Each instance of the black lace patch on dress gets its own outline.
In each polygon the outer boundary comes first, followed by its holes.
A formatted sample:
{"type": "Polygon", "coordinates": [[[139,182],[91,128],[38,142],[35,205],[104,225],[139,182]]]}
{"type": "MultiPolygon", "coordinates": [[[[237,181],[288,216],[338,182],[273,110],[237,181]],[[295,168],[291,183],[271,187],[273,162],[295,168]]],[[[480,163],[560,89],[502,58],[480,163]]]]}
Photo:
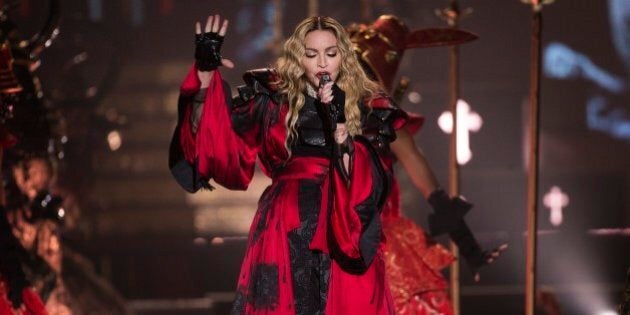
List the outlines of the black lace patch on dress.
{"type": "Polygon", "coordinates": [[[288,233],[293,291],[296,315],[324,314],[327,296],[331,262],[327,254],[310,250],[309,246],[316,228],[320,206],[321,195],[320,184],[314,181],[302,180],[299,185],[299,211],[301,223],[300,227],[288,233]]]}
{"type": "Polygon", "coordinates": [[[255,244],[258,239],[264,230],[266,230],[267,226],[269,212],[272,206],[274,201],[279,194],[283,191],[283,184],[278,184],[268,188],[264,191],[258,204],[259,218],[255,229],[252,234],[251,244],[255,244]]]}
{"type": "Polygon", "coordinates": [[[246,305],[247,301],[246,296],[247,296],[245,288],[243,286],[239,286],[239,287],[236,292],[236,296],[231,310],[229,315],[245,315],[246,305]]]}
{"type": "Polygon", "coordinates": [[[278,266],[274,264],[266,264],[262,263],[255,266],[249,280],[249,285],[247,298],[247,302],[256,309],[273,310],[277,308],[279,300],[279,285],[278,281],[279,277],[279,273],[278,266]]]}

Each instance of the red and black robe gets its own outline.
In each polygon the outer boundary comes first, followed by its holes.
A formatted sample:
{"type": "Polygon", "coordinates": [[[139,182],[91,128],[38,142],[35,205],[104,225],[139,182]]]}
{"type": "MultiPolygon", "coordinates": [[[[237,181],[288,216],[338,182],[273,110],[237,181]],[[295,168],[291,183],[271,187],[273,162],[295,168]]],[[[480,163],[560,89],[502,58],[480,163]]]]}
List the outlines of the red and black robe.
{"type": "Polygon", "coordinates": [[[256,79],[273,73],[269,71],[244,77],[249,83],[234,100],[230,97],[229,88],[216,70],[203,101],[203,107],[196,133],[192,133],[191,118],[195,97],[199,95],[200,83],[193,67],[182,85],[179,106],[179,121],[172,141],[169,162],[173,174],[182,187],[191,193],[209,185],[209,178],[229,189],[245,190],[253,176],[256,159],[265,174],[271,177],[272,183],[261,196],[250,230],[247,249],[238,280],[237,295],[231,314],[394,314],[393,303],[385,277],[385,269],[382,253],[383,240],[380,213],[389,192],[391,175],[376,151],[379,141],[386,145],[395,138],[394,129],[402,126],[406,117],[403,112],[386,117],[369,116],[379,108],[388,108],[389,99],[380,97],[371,101],[378,106],[373,110],[360,103],[365,118],[376,117],[379,125],[370,139],[360,136],[354,137],[349,181],[344,180],[340,170],[331,163],[331,146],[327,141],[313,99],[307,96],[298,121],[298,139],[292,144],[290,157],[285,147],[287,104],[270,86],[269,81],[256,79]]]}

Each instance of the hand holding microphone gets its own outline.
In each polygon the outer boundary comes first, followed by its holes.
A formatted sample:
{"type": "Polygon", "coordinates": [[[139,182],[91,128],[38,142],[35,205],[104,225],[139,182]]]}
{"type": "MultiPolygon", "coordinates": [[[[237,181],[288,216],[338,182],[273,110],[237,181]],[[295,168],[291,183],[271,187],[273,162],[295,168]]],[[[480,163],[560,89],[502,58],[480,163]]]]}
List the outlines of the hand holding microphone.
{"type": "Polygon", "coordinates": [[[328,104],[333,99],[332,90],[332,85],[334,84],[331,77],[329,73],[325,73],[320,76],[318,95],[319,99],[322,104],[328,104]]]}
{"type": "Polygon", "coordinates": [[[325,73],[321,75],[318,94],[320,103],[324,105],[324,110],[328,115],[329,121],[325,122],[330,126],[330,131],[334,132],[337,128],[337,123],[345,123],[344,104],[345,106],[345,93],[332,81],[331,74],[325,73]]]}
{"type": "Polygon", "coordinates": [[[329,139],[333,141],[332,150],[332,155],[334,163],[339,170],[341,175],[347,183],[350,181],[350,172],[351,156],[354,149],[351,141],[347,141],[348,135],[345,125],[346,120],[344,111],[345,107],[345,94],[332,80],[329,73],[323,73],[320,78],[318,95],[319,97],[318,106],[323,114],[322,120],[325,128],[331,133],[329,139]]]}

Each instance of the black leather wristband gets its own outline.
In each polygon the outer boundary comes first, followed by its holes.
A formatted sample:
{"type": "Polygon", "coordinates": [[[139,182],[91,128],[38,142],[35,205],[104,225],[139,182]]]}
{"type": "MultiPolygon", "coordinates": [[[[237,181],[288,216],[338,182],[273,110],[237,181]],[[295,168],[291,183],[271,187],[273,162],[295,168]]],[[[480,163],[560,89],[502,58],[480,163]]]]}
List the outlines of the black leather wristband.
{"type": "Polygon", "coordinates": [[[195,56],[197,69],[201,71],[211,71],[217,69],[221,64],[222,58],[220,52],[224,37],[214,32],[205,32],[207,33],[196,34],[196,43],[195,56]]]}

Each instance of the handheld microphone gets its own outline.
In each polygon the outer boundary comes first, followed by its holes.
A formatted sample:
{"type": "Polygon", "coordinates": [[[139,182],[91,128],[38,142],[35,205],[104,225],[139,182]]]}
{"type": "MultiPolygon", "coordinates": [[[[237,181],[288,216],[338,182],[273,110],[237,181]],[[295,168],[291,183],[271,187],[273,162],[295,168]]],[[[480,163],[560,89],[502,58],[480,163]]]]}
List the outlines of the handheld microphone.
{"type": "Polygon", "coordinates": [[[319,88],[321,88],[326,84],[329,82],[333,81],[332,80],[329,74],[323,74],[320,79],[319,86],[319,88]]]}

